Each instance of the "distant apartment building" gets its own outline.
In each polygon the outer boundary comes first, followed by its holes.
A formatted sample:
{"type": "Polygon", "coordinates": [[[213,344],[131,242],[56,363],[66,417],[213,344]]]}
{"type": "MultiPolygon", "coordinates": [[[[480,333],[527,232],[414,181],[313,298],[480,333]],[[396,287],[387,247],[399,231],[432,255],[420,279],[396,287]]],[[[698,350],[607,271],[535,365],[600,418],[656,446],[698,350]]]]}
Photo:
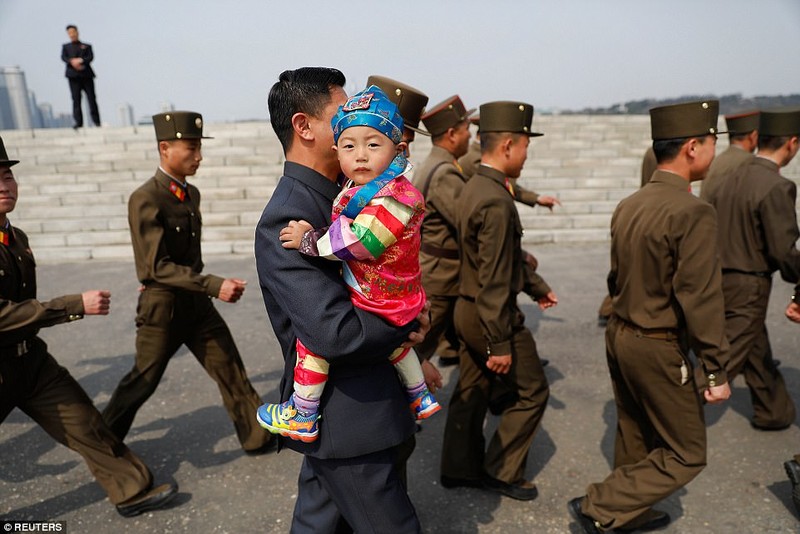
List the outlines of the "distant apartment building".
{"type": "Polygon", "coordinates": [[[20,67],[0,67],[0,129],[29,129],[34,127],[34,120],[31,108],[31,103],[26,83],[24,72],[20,67]]]}

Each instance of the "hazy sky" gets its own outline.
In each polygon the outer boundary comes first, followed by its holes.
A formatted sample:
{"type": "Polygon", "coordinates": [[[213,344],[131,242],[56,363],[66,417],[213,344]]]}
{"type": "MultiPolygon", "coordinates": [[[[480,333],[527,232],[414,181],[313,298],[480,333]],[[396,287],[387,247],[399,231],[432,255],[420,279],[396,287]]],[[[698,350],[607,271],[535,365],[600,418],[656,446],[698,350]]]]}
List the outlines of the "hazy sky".
{"type": "Polygon", "coordinates": [[[117,125],[119,104],[131,103],[137,117],[158,112],[162,101],[201,112],[210,121],[266,118],[266,94],[282,70],[308,65],[334,66],[346,73],[349,93],[361,89],[370,73],[397,78],[428,93],[432,105],[457,92],[471,108],[488,100],[515,99],[531,102],[537,109],[606,106],[627,100],[709,93],[755,95],[800,93],[800,0],[408,0],[403,2],[298,0],[281,2],[266,0],[136,0],[132,2],[73,0],[0,0],[0,66],[20,66],[39,102],[50,102],[58,113],[72,109],[59,47],[68,40],[64,28],[69,22],[78,25],[82,40],[94,45],[97,95],[104,121],[117,125]]]}

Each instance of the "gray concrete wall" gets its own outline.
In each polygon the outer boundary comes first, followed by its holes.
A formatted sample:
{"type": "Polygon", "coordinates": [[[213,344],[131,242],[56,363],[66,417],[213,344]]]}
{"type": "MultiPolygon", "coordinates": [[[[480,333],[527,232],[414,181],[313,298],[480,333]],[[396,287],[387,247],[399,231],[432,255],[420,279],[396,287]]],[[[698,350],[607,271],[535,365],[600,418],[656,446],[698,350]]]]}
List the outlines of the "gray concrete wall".
{"type": "MultiPolygon", "coordinates": [[[[20,185],[20,203],[12,216],[14,223],[27,231],[39,261],[132,258],[127,226],[126,205],[130,192],[152,175],[158,163],[156,145],[151,126],[120,128],[59,129],[0,132],[11,155],[22,161],[14,169],[20,185]]],[[[641,157],[649,143],[649,118],[645,116],[536,116],[535,125],[546,136],[534,139],[520,183],[531,190],[560,197],[563,205],[552,213],[544,209],[519,206],[527,243],[593,242],[607,240],[610,217],[617,202],[639,188],[641,157]]],[[[204,245],[205,254],[252,253],[254,227],[282,172],[283,157],[280,146],[268,122],[209,124],[205,130],[215,138],[204,142],[204,162],[193,180],[203,193],[204,245]]],[[[411,158],[422,161],[430,149],[429,139],[418,135],[411,158]]],[[[800,163],[794,161],[783,171],[786,176],[800,182],[800,163]]],[[[727,147],[726,135],[718,142],[718,153],[727,147]]]]}

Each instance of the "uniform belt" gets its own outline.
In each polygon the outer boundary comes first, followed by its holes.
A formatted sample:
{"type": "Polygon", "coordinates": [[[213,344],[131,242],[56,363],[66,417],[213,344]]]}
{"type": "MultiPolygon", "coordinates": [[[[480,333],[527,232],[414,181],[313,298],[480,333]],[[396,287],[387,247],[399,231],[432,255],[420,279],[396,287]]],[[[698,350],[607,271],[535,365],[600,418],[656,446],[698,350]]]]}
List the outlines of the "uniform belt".
{"type": "Polygon", "coordinates": [[[0,346],[0,357],[21,357],[28,353],[33,347],[33,338],[31,338],[12,345],[0,346]]]}
{"type": "Polygon", "coordinates": [[[446,249],[438,247],[425,243],[421,243],[420,250],[425,253],[435,257],[450,259],[459,259],[459,251],[456,249],[446,249]]]}
{"type": "Polygon", "coordinates": [[[678,329],[664,328],[643,328],[633,323],[623,320],[617,316],[612,316],[612,318],[620,323],[622,329],[626,329],[631,331],[638,337],[643,337],[667,341],[677,341],[679,338],[679,333],[678,329]]]}
{"type": "Polygon", "coordinates": [[[722,271],[723,274],[741,274],[754,276],[764,278],[771,279],[772,275],[772,272],[766,271],[759,271],[751,272],[728,268],[723,268],[722,271]]]}

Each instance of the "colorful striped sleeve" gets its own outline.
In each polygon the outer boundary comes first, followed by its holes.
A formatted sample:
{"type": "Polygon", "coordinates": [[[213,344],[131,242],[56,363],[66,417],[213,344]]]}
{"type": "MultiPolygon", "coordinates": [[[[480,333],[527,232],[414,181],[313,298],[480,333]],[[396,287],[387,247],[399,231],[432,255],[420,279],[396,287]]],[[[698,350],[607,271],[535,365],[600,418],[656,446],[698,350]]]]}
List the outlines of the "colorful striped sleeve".
{"type": "Polygon", "coordinates": [[[351,260],[369,260],[377,258],[400,237],[413,214],[413,208],[400,202],[391,196],[374,198],[359,214],[353,221],[342,215],[334,222],[325,234],[318,239],[317,248],[320,256],[330,259],[351,260]]]}

